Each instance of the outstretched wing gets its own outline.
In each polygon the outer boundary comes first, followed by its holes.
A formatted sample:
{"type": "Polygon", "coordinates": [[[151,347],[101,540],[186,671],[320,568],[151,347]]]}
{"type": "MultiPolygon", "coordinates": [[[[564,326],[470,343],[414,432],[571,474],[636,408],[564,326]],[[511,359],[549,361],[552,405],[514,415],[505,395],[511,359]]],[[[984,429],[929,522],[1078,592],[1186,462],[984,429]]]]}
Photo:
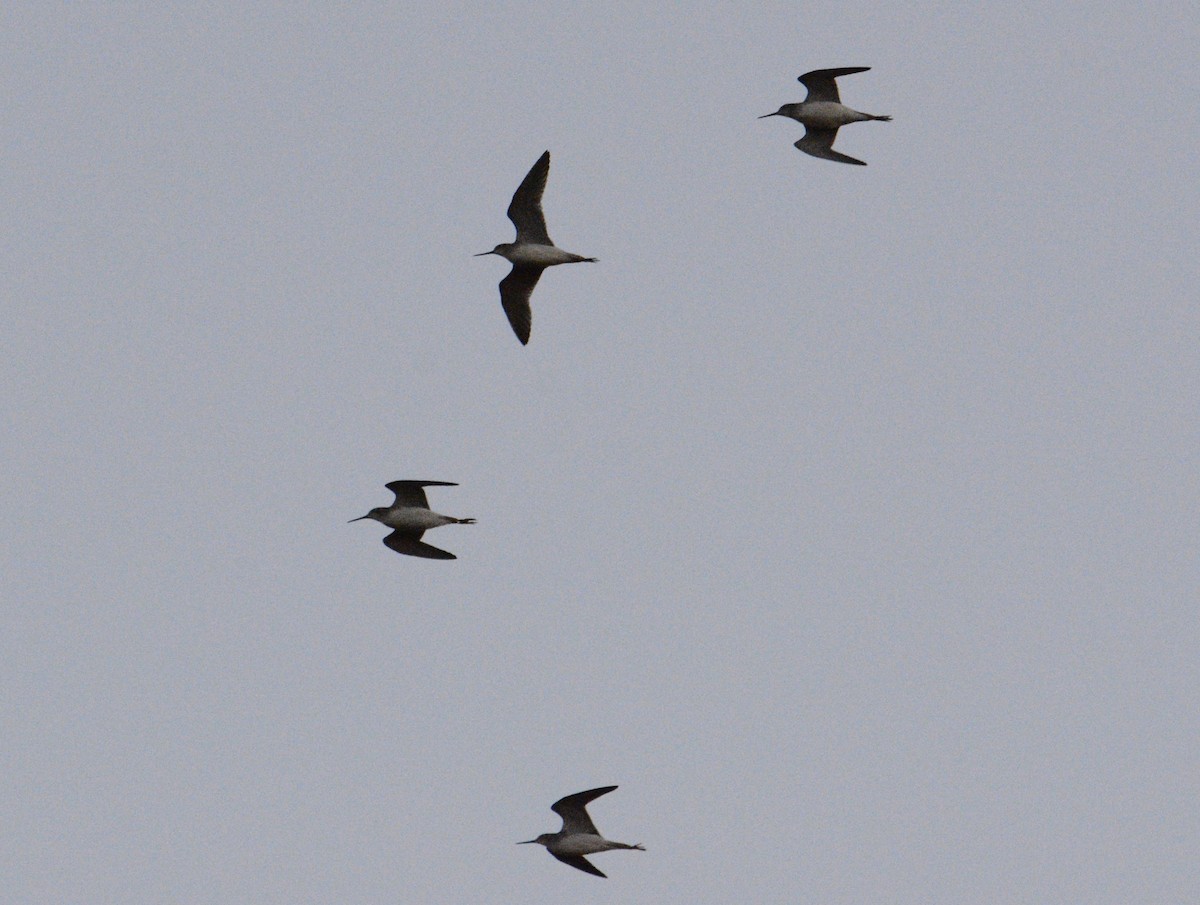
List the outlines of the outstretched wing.
{"type": "Polygon", "coordinates": [[[835,79],[842,76],[868,71],[871,67],[849,67],[841,68],[816,70],[808,72],[798,77],[798,81],[805,85],[808,90],[806,102],[829,102],[840,103],[840,98],[835,79]]]}
{"type": "Polygon", "coordinates": [[[509,275],[500,282],[499,287],[503,308],[516,335],[522,344],[528,344],[531,332],[531,316],[530,298],[544,268],[514,266],[509,275]]]}
{"type": "Polygon", "coordinates": [[[796,148],[812,156],[844,163],[858,165],[866,165],[865,162],[833,150],[831,146],[837,134],[838,129],[818,129],[811,127],[806,127],[806,135],[795,143],[796,148]]]}
{"type": "Polygon", "coordinates": [[[401,554],[423,558],[449,560],[457,559],[455,555],[420,541],[423,532],[415,532],[396,530],[383,539],[383,543],[394,551],[401,554]]]}
{"type": "Polygon", "coordinates": [[[577,855],[563,855],[550,852],[554,857],[562,862],[582,871],[606,879],[606,875],[589,862],[583,856],[577,855]]]}
{"type": "Polygon", "coordinates": [[[551,809],[563,819],[563,832],[569,835],[578,833],[600,835],[586,810],[586,805],[593,800],[616,789],[615,786],[602,787],[577,793],[561,798],[552,805],[551,809]]]}
{"type": "Polygon", "coordinates": [[[453,482],[405,480],[398,480],[385,484],[386,488],[392,491],[395,495],[393,507],[397,506],[429,508],[426,496],[423,488],[427,486],[458,486],[453,482]]]}
{"type": "Polygon", "coordinates": [[[553,244],[548,235],[541,204],[542,195],[546,184],[551,154],[547,150],[532,167],[514,194],[507,211],[507,215],[516,228],[516,238],[518,243],[528,243],[548,245],[553,244]]]}

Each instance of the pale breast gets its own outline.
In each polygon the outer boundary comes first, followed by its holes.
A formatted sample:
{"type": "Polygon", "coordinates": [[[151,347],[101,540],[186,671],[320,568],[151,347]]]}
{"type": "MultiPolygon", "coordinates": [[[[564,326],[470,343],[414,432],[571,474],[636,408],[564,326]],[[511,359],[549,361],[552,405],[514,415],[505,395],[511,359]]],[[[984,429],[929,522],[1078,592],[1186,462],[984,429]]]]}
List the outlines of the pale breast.
{"type": "Polygon", "coordinates": [[[440,526],[452,521],[447,517],[423,508],[405,508],[389,512],[386,524],[395,529],[421,531],[440,526]]]}
{"type": "Polygon", "coordinates": [[[554,246],[535,244],[520,244],[508,256],[513,263],[544,267],[570,262],[574,259],[573,255],[554,246]]]}
{"type": "Polygon", "coordinates": [[[867,118],[841,103],[827,102],[804,103],[799,120],[807,126],[820,129],[835,129],[852,122],[856,122],[867,118]]]}
{"type": "Polygon", "coordinates": [[[608,850],[608,843],[601,836],[590,834],[573,834],[561,840],[554,846],[557,853],[568,855],[585,855],[608,850]]]}

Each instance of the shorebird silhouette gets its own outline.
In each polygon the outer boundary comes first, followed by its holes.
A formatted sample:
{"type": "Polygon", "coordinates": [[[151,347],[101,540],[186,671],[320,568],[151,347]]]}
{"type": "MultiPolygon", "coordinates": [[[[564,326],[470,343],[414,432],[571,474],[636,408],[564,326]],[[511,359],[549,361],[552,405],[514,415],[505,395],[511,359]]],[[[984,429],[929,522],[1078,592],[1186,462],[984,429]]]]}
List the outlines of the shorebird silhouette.
{"type": "Polygon", "coordinates": [[[541,834],[537,838],[517,844],[541,844],[557,859],[582,871],[602,878],[607,876],[587,861],[584,855],[618,849],[646,851],[641,844],[632,845],[606,840],[599,833],[586,810],[586,805],[593,800],[616,789],[615,785],[576,793],[562,798],[552,805],[551,809],[563,819],[563,827],[559,832],[541,834]]]}
{"type": "Polygon", "coordinates": [[[384,485],[396,495],[392,506],[373,508],[369,513],[350,522],[366,519],[373,519],[393,529],[392,533],[383,539],[383,543],[395,552],[407,555],[435,559],[456,559],[455,555],[420,541],[425,530],[449,524],[474,524],[476,520],[472,518],[461,519],[430,511],[424,487],[429,486],[459,486],[453,482],[431,481],[397,480],[384,485]]]}
{"type": "Polygon", "coordinates": [[[546,151],[533,166],[514,194],[506,213],[516,228],[516,242],[499,244],[492,250],[474,256],[495,254],[505,258],[513,264],[511,272],[499,284],[502,306],[516,335],[522,344],[528,344],[531,330],[530,296],[545,268],[559,264],[579,262],[595,262],[599,259],[569,253],[555,246],[548,235],[541,203],[550,165],[550,152],[546,151]]]}
{"type": "Polygon", "coordinates": [[[783,116],[796,120],[806,127],[806,135],[795,143],[795,147],[812,156],[844,163],[865,166],[865,162],[833,150],[832,145],[840,127],[854,122],[869,121],[891,121],[891,116],[866,114],[852,109],[841,103],[836,79],[841,76],[868,71],[871,67],[850,67],[810,71],[797,78],[809,91],[804,102],[782,105],[778,111],[758,117],[783,116]]]}

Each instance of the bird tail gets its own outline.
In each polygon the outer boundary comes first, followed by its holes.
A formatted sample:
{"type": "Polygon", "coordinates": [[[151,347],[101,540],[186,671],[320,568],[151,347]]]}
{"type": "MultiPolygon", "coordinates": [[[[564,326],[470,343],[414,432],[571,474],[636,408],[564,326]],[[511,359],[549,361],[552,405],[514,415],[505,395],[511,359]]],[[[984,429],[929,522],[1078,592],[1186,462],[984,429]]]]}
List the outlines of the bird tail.
{"type": "Polygon", "coordinates": [[[463,518],[461,519],[455,519],[455,523],[460,524],[476,524],[476,518],[463,518]]]}
{"type": "Polygon", "coordinates": [[[876,115],[872,116],[872,120],[889,122],[892,121],[892,116],[888,115],[876,115]]]}

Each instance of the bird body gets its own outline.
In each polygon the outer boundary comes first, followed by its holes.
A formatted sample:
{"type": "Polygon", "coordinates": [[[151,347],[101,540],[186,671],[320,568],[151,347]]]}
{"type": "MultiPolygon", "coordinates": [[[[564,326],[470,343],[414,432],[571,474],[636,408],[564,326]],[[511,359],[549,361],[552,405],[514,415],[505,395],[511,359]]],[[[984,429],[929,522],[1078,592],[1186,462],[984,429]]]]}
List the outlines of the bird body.
{"type": "Polygon", "coordinates": [[[645,850],[639,845],[631,845],[607,840],[597,834],[588,834],[579,833],[557,838],[545,846],[554,855],[579,856],[620,849],[630,849],[645,850]]]}
{"type": "Polygon", "coordinates": [[[567,796],[555,802],[551,809],[563,819],[563,827],[559,832],[541,834],[535,839],[517,844],[541,844],[557,859],[584,872],[601,877],[607,877],[582,856],[612,850],[631,850],[646,851],[641,844],[630,845],[605,839],[599,833],[586,810],[586,805],[596,798],[615,790],[618,786],[609,786],[586,791],[567,796]]]}
{"type": "Polygon", "coordinates": [[[580,262],[593,262],[597,259],[585,257],[565,251],[553,245],[530,243],[505,243],[497,246],[491,253],[502,256],[517,266],[543,268],[560,264],[580,262]]]}
{"type": "Polygon", "coordinates": [[[475,524],[474,518],[458,518],[434,512],[429,509],[424,486],[458,486],[452,482],[400,480],[389,483],[385,486],[396,495],[392,506],[375,508],[365,515],[349,521],[368,519],[375,520],[393,529],[392,533],[383,539],[383,543],[396,552],[406,555],[436,559],[457,559],[453,554],[420,541],[425,530],[449,524],[475,524]]]}
{"type": "MultiPolygon", "coordinates": [[[[391,528],[404,531],[423,531],[449,524],[464,523],[464,520],[434,512],[430,510],[416,507],[403,507],[401,508],[385,508],[375,509],[368,516],[391,528]]],[[[465,520],[468,524],[474,520],[465,520]]]]}
{"type": "Polygon", "coordinates": [[[499,284],[502,306],[516,335],[522,344],[528,344],[531,331],[531,294],[545,268],[566,263],[593,262],[597,259],[568,252],[556,247],[548,235],[541,203],[549,169],[550,155],[547,150],[533,166],[512,197],[507,213],[516,228],[516,242],[499,244],[492,250],[475,256],[495,254],[514,264],[512,270],[499,284]]]}
{"type": "Polygon", "coordinates": [[[813,70],[801,76],[797,79],[809,89],[804,102],[781,105],[778,111],[759,117],[781,116],[798,121],[806,127],[806,135],[795,143],[796,148],[812,156],[855,165],[866,165],[862,161],[833,150],[832,146],[839,128],[850,123],[868,121],[891,121],[891,116],[869,114],[857,111],[841,103],[836,81],[839,76],[868,71],[870,67],[850,67],[841,69],[813,70]]]}
{"type": "Polygon", "coordinates": [[[851,123],[881,119],[887,121],[891,117],[879,117],[869,114],[862,113],[840,103],[818,101],[783,105],[775,115],[780,115],[797,121],[808,127],[820,129],[836,129],[851,123]]]}

